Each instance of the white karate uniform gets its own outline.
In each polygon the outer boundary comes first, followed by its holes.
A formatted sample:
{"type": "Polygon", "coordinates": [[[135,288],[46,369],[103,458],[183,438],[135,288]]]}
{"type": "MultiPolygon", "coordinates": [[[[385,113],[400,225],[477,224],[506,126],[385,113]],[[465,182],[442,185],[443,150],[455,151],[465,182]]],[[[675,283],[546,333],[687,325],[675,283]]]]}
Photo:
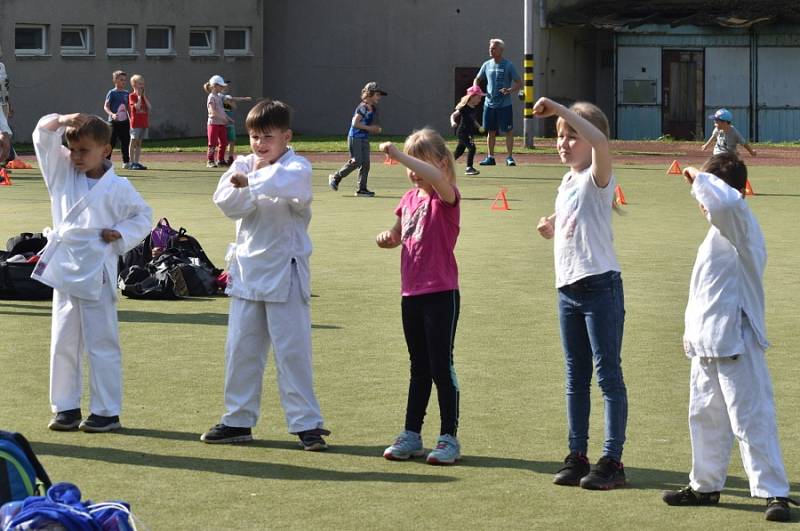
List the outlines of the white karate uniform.
{"type": "Polygon", "coordinates": [[[751,495],[755,497],[788,497],[789,491],[778,438],[771,381],[764,354],[767,347],[764,314],[763,272],[766,264],[766,249],[760,227],[741,194],[713,175],[700,172],[692,186],[692,193],[705,208],[711,227],[698,252],[690,283],[690,293],[685,316],[684,349],[691,361],[689,423],[693,452],[689,486],[699,492],[721,491],[724,487],[734,437],[738,440],[744,468],[750,483],[751,495]]]}
{"type": "Polygon", "coordinates": [[[57,115],[49,115],[41,118],[33,135],[37,159],[51,198],[51,208],[54,228],[48,233],[48,244],[42,252],[32,277],[54,288],[51,345],[50,399],[53,412],[79,408],[81,400],[81,361],[83,352],[87,351],[90,367],[90,413],[105,416],[119,415],[122,401],[121,357],[116,306],[117,294],[116,285],[118,257],[138,244],[150,231],[152,211],[127,179],[117,176],[109,161],[106,173],[90,188],[85,174],[76,170],[70,161],[68,149],[62,145],[63,127],[54,132],[44,129],[57,115]],[[117,230],[123,237],[111,243],[104,242],[100,236],[103,229],[117,230]]]}
{"type": "Polygon", "coordinates": [[[312,170],[308,161],[290,150],[273,164],[254,172],[256,155],[240,156],[220,180],[212,199],[226,216],[236,221],[236,240],[228,250],[229,282],[226,291],[231,297],[226,351],[225,402],[226,412],[220,421],[230,427],[253,427],[259,418],[263,376],[268,349],[271,343],[275,358],[279,394],[290,434],[322,427],[323,421],[313,387],[311,335],[309,259],[312,245],[307,231],[311,216],[312,189],[311,184],[312,170]],[[233,188],[229,177],[235,173],[247,174],[249,185],[242,188],[233,188]]]}

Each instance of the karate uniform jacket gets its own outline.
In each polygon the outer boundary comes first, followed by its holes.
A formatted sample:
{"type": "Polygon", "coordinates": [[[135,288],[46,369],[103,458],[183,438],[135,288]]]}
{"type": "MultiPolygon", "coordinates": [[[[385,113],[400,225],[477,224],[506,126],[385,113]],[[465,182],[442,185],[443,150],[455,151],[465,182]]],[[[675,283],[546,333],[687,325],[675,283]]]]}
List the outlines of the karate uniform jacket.
{"type": "Polygon", "coordinates": [[[692,194],[705,207],[711,227],[699,248],[691,277],[689,298],[685,314],[684,348],[688,357],[727,357],[745,353],[742,313],[745,314],[759,345],[765,349],[769,346],[766,338],[764,293],[762,280],[767,258],[763,234],[756,219],[740,193],[712,174],[699,173],[692,186],[692,194]]]}
{"type": "Polygon", "coordinates": [[[152,211],[128,180],[115,174],[110,161],[105,172],[90,191],[85,173],[77,171],[71,163],[68,150],[62,143],[63,128],[51,132],[42,127],[53,120],[56,115],[49,115],[41,118],[32,136],[39,166],[51,199],[53,227],[47,234],[48,242],[31,277],[69,295],[89,300],[99,300],[104,280],[116,285],[118,257],[137,245],[150,232],[152,211]],[[107,244],[101,236],[102,229],[118,230],[122,238],[107,244]]]}
{"type": "Polygon", "coordinates": [[[293,267],[297,269],[302,296],[307,300],[311,297],[309,263],[312,246],[307,230],[311,217],[312,185],[312,169],[309,162],[290,149],[274,163],[259,170],[255,171],[256,155],[239,156],[220,180],[212,199],[225,216],[236,221],[236,241],[230,245],[226,256],[229,266],[229,280],[226,293],[232,296],[255,301],[284,302],[288,299],[293,267]],[[230,176],[240,172],[248,177],[248,187],[234,188],[230,181],[230,176]]]}

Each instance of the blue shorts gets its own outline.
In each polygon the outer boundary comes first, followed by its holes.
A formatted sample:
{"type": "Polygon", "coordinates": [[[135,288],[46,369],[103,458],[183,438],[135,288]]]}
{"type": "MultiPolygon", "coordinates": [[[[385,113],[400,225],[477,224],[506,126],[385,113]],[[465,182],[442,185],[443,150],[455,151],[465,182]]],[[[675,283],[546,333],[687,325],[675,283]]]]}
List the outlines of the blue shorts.
{"type": "Polygon", "coordinates": [[[498,108],[492,108],[484,105],[483,118],[483,126],[486,131],[494,131],[505,134],[506,133],[513,130],[513,109],[511,105],[498,108]]]}
{"type": "Polygon", "coordinates": [[[228,143],[234,143],[236,139],[236,133],[235,126],[234,124],[230,124],[226,126],[227,137],[228,143]]]}

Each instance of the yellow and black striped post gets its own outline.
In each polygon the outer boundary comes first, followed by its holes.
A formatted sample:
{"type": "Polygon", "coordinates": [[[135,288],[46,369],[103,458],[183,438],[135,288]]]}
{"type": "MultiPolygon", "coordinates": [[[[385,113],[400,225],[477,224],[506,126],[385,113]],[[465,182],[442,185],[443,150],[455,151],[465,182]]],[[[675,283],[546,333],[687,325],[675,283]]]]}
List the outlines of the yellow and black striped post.
{"type": "Polygon", "coordinates": [[[524,119],[525,147],[534,147],[533,142],[533,129],[532,125],[534,98],[534,65],[533,54],[525,54],[524,59],[524,72],[523,76],[524,84],[524,119]]]}

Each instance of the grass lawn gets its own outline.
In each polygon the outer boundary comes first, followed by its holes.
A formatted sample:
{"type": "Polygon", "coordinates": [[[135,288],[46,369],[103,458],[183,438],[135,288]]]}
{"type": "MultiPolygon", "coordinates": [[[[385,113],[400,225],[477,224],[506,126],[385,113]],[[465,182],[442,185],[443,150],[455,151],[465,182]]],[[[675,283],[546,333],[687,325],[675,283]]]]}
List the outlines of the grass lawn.
{"type": "MultiPolygon", "coordinates": [[[[271,361],[265,379],[261,418],[252,445],[212,446],[198,442],[200,433],[217,422],[222,411],[223,351],[229,302],[222,296],[173,302],[120,300],[119,310],[125,377],[124,430],[109,435],[48,432],[49,302],[0,301],[3,330],[0,354],[0,428],[25,433],[54,480],[76,482],[88,499],[124,499],[151,529],[408,529],[412,528],[473,529],[529,528],[552,529],[751,529],[763,523],[763,501],[751,499],[738,454],[734,452],[727,488],[718,508],[669,508],[660,501],[660,490],[686,485],[691,454],[686,417],[689,365],[681,350],[681,334],[691,266],[707,226],[681,179],[664,175],[664,167],[624,166],[617,171],[628,202],[623,216],[614,216],[616,247],[623,269],[627,315],[623,355],[630,410],[625,461],[630,486],[608,493],[553,486],[550,480],[567,452],[562,360],[555,301],[552,244],[535,234],[536,220],[551,211],[563,167],[554,165],[483,168],[480,177],[461,177],[462,230],[458,245],[462,303],[454,356],[462,393],[460,430],[464,459],[457,467],[430,467],[423,462],[389,463],[380,454],[402,428],[408,365],[399,312],[399,251],[377,249],[373,236],[393,223],[393,211],[408,183],[401,166],[374,165],[369,187],[379,193],[375,199],[353,198],[354,174],[342,183],[339,194],[328,190],[326,177],[339,163],[315,165],[312,274],[316,385],[327,427],[333,431],[328,453],[302,452],[287,431],[278,401],[271,361]],[[507,187],[511,211],[493,211],[489,207],[501,186],[507,187]]],[[[795,406],[800,369],[797,361],[797,215],[800,199],[795,168],[753,167],[750,180],[759,195],[749,200],[765,231],[770,259],[766,275],[767,321],[772,348],[767,352],[776,394],[781,439],[790,480],[800,480],[796,441],[800,438],[800,412],[795,406]]],[[[130,177],[157,214],[195,235],[219,266],[235,228],[210,202],[220,172],[197,164],[156,164],[130,177]]],[[[37,231],[50,222],[48,196],[35,170],[13,171],[14,186],[0,189],[3,238],[25,231],[37,231]]],[[[595,385],[589,458],[597,459],[602,442],[602,401],[595,385]]],[[[423,436],[429,448],[438,432],[438,410],[433,399],[423,436]]]]}

